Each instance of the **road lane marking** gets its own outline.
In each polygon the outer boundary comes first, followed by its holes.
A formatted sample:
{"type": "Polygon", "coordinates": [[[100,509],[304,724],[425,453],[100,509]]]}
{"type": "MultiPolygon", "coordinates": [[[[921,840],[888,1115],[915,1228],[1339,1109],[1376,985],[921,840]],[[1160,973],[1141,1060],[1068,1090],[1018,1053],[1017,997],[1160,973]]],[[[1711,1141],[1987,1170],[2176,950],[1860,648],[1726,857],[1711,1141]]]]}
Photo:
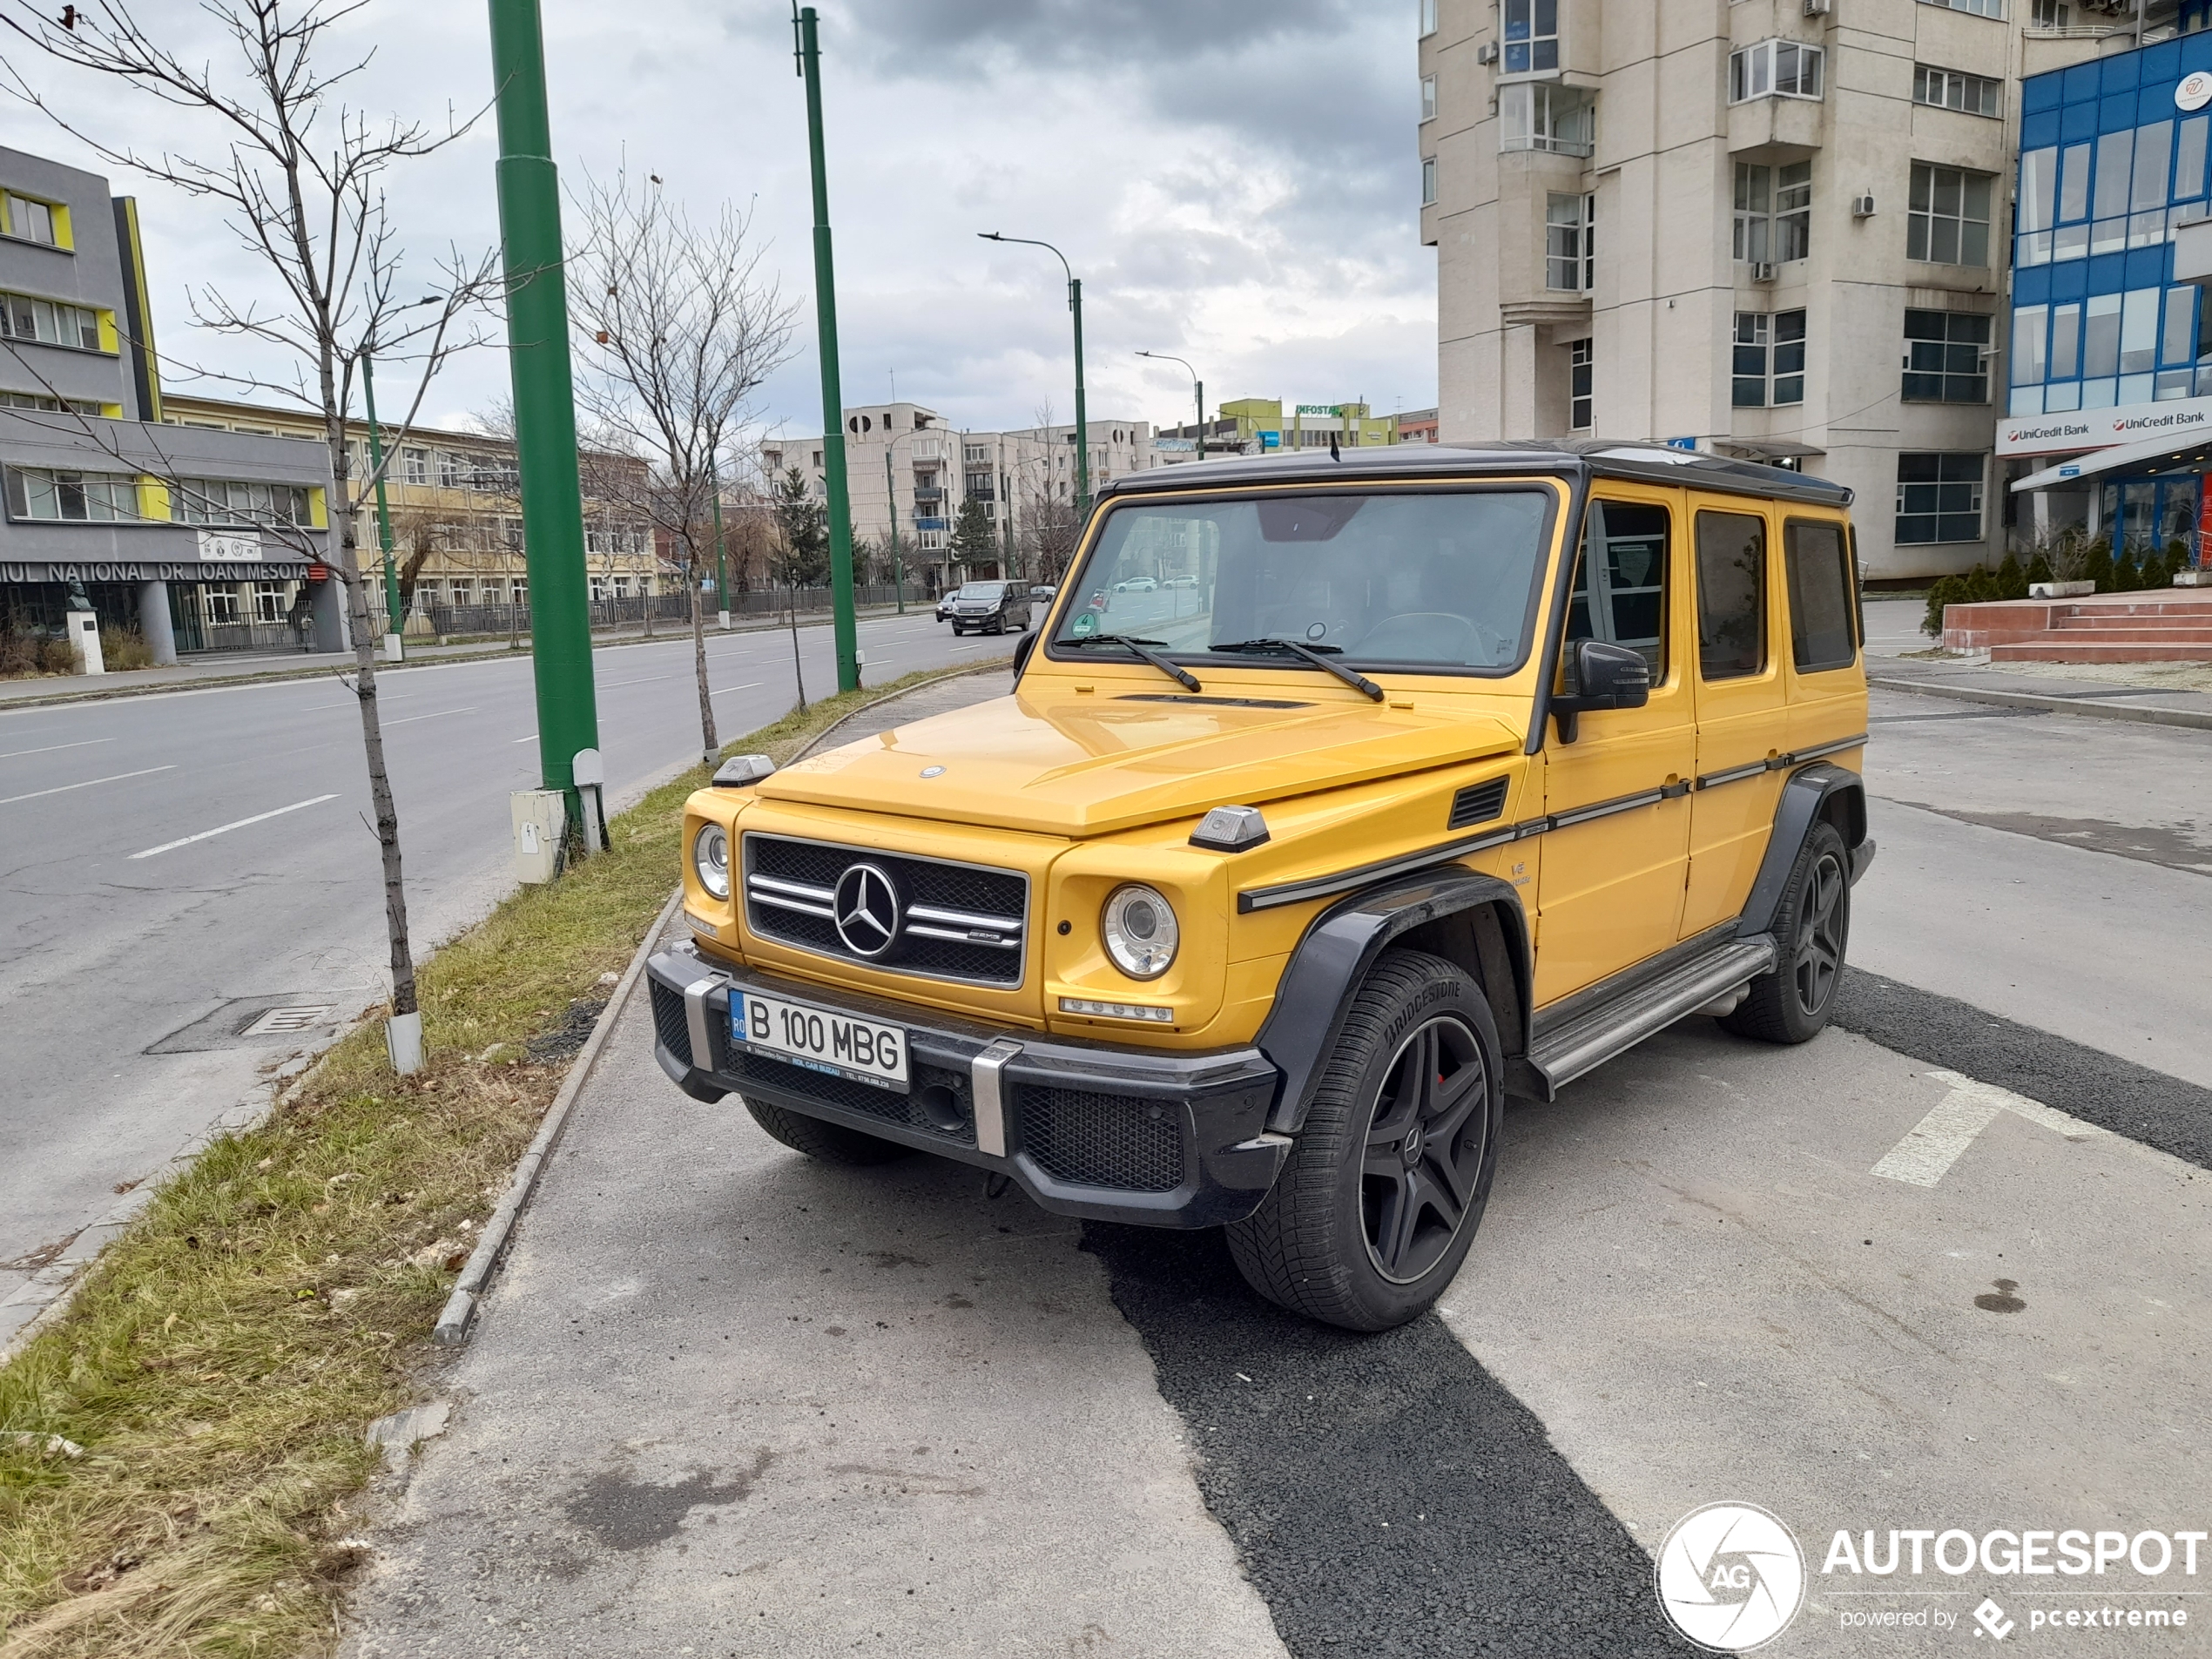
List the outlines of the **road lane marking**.
{"type": "Polygon", "coordinates": [[[604,683],[597,689],[607,690],[643,684],[654,683],[677,678],[678,675],[672,674],[661,676],[651,677],[624,681],[604,683]]]}
{"type": "Polygon", "coordinates": [[[132,860],[141,860],[204,840],[239,828],[247,826],[340,798],[334,793],[329,793],[241,819],[129,855],[132,860]]]}
{"type": "Polygon", "coordinates": [[[1,753],[0,759],[51,752],[82,746],[89,746],[114,741],[111,739],[93,739],[1,753]]]}
{"type": "Polygon", "coordinates": [[[515,744],[538,741],[538,734],[534,732],[509,741],[515,744]]]}
{"type": "Polygon", "coordinates": [[[72,791],[101,784],[147,775],[175,769],[175,765],[172,764],[30,792],[0,799],[0,806],[72,791]]]}
{"type": "Polygon", "coordinates": [[[2009,1111],[2074,1140],[2101,1136],[2105,1130],[2027,1096],[1947,1070],[1925,1073],[1932,1080],[1949,1085],[1950,1092],[1871,1169],[1871,1175],[1932,1189],[2001,1111],[2009,1111]]]}
{"type": "Polygon", "coordinates": [[[711,691],[709,697],[717,697],[732,692],[752,689],[759,689],[763,683],[748,683],[748,684],[728,687],[711,691]]]}
{"type": "Polygon", "coordinates": [[[396,720],[381,722],[383,726],[388,727],[459,713],[475,711],[475,706],[471,706],[436,711],[418,716],[408,717],[396,720]]]}

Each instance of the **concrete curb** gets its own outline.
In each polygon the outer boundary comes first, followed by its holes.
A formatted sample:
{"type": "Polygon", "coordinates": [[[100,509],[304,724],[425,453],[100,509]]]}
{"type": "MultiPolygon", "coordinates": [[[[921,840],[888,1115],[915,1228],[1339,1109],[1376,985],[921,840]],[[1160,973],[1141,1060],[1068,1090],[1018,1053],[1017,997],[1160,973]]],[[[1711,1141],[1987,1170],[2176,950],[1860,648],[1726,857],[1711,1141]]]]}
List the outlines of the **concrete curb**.
{"type": "Polygon", "coordinates": [[[2143,706],[2102,700],[1934,684],[1917,679],[1869,676],[1867,683],[1871,687],[2000,707],[2028,708],[2095,718],[2212,731],[2212,711],[2181,710],[2143,706]]]}
{"type": "MultiPolygon", "coordinates": [[[[479,1242],[461,1272],[433,1331],[433,1341],[441,1345],[455,1347],[465,1341],[486,1287],[533,1192],[536,1181],[563,1130],[574,1103],[643,974],[645,961],[683,900],[680,885],[654,921],[571,1066],[532,1143],[520,1159],[505,1195],[485,1225],[479,1242]]],[[[795,760],[807,755],[858,716],[943,682],[995,671],[999,664],[956,669],[869,701],[832,723],[792,756],[795,760]]]]}
{"type": "Polygon", "coordinates": [[[433,1341],[442,1345],[456,1345],[464,1341],[477,1305],[548,1158],[559,1140],[575,1102],[644,972],[645,961],[680,904],[683,894],[679,886],[657,915],[568,1072],[536,1136],[517,1164],[507,1190],[487,1223],[434,1328],[433,1341]]]}

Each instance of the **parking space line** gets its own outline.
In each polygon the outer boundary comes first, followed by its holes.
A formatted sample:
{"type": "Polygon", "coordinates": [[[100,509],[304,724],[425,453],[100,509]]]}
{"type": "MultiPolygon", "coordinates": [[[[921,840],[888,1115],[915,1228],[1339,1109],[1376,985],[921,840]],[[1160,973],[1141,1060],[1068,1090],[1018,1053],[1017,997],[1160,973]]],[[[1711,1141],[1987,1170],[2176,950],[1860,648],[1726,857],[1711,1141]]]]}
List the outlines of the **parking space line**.
{"type": "Polygon", "coordinates": [[[113,741],[113,739],[91,739],[71,743],[0,753],[0,759],[50,752],[82,746],[90,746],[113,741]]]}
{"type": "Polygon", "coordinates": [[[1950,1087],[1950,1092],[1871,1169],[1871,1175],[1932,1189],[2001,1111],[2007,1110],[2074,1140],[2104,1135],[2103,1130],[2035,1100],[1950,1071],[1938,1070],[1925,1075],[1950,1087]]]}
{"type": "Polygon", "coordinates": [[[141,860],[204,840],[221,834],[337,799],[337,793],[328,793],[241,819],[129,855],[132,860],[141,860]]]}
{"type": "Polygon", "coordinates": [[[118,781],[175,769],[172,764],[81,782],[30,792],[0,799],[0,806],[71,791],[109,782],[118,781]]]}

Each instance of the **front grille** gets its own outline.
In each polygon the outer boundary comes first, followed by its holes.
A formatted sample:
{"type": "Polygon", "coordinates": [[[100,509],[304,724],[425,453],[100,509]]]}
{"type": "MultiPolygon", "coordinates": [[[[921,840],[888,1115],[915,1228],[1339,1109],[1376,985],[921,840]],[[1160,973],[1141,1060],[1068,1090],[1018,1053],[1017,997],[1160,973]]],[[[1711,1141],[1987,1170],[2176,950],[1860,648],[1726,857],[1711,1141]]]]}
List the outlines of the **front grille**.
{"type": "MultiPolygon", "coordinates": [[[[1017,986],[1022,981],[1028,880],[1022,873],[759,833],[744,836],[747,923],[754,934],[817,953],[898,972],[995,986],[1017,986]],[[896,925],[889,947],[873,955],[852,948],[836,921],[839,885],[853,866],[864,864],[885,874],[895,894],[896,912],[884,911],[883,919],[896,925]]],[[[873,942],[849,921],[847,930],[873,942]]]]}
{"type": "Polygon", "coordinates": [[[682,992],[655,979],[650,981],[653,1016],[658,1042],[680,1064],[693,1065],[687,1011],[682,992]]]}
{"type": "Polygon", "coordinates": [[[1504,810],[1507,789],[1507,779],[1500,778],[1462,789],[1455,794],[1447,819],[1447,829],[1455,830],[1489,821],[1501,816],[1504,810]]]}
{"type": "Polygon", "coordinates": [[[748,1082],[969,1146],[975,1144],[971,1084],[966,1073],[920,1062],[912,1067],[911,1094],[901,1095],[740,1049],[733,1053],[729,1073],[742,1086],[748,1082]]]}
{"type": "Polygon", "coordinates": [[[1175,1104],[1072,1089],[1027,1087],[1017,1089],[1022,1141],[1029,1156],[1055,1179],[1067,1184],[1142,1192],[1169,1192],[1183,1184],[1184,1168],[1181,1109],[1175,1104]]]}

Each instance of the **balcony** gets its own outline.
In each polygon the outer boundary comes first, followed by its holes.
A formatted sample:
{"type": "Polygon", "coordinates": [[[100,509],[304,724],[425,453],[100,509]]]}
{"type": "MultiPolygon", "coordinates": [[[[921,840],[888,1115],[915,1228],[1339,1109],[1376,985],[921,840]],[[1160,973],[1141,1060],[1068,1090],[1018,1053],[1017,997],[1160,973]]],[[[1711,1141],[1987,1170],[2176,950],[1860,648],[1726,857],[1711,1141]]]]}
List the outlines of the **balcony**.
{"type": "Polygon", "coordinates": [[[917,512],[913,520],[914,529],[921,532],[942,532],[948,528],[946,520],[941,516],[925,516],[917,512]]]}
{"type": "Polygon", "coordinates": [[[916,485],[914,490],[914,498],[917,502],[941,502],[945,498],[942,487],[932,485],[916,485]]]}

